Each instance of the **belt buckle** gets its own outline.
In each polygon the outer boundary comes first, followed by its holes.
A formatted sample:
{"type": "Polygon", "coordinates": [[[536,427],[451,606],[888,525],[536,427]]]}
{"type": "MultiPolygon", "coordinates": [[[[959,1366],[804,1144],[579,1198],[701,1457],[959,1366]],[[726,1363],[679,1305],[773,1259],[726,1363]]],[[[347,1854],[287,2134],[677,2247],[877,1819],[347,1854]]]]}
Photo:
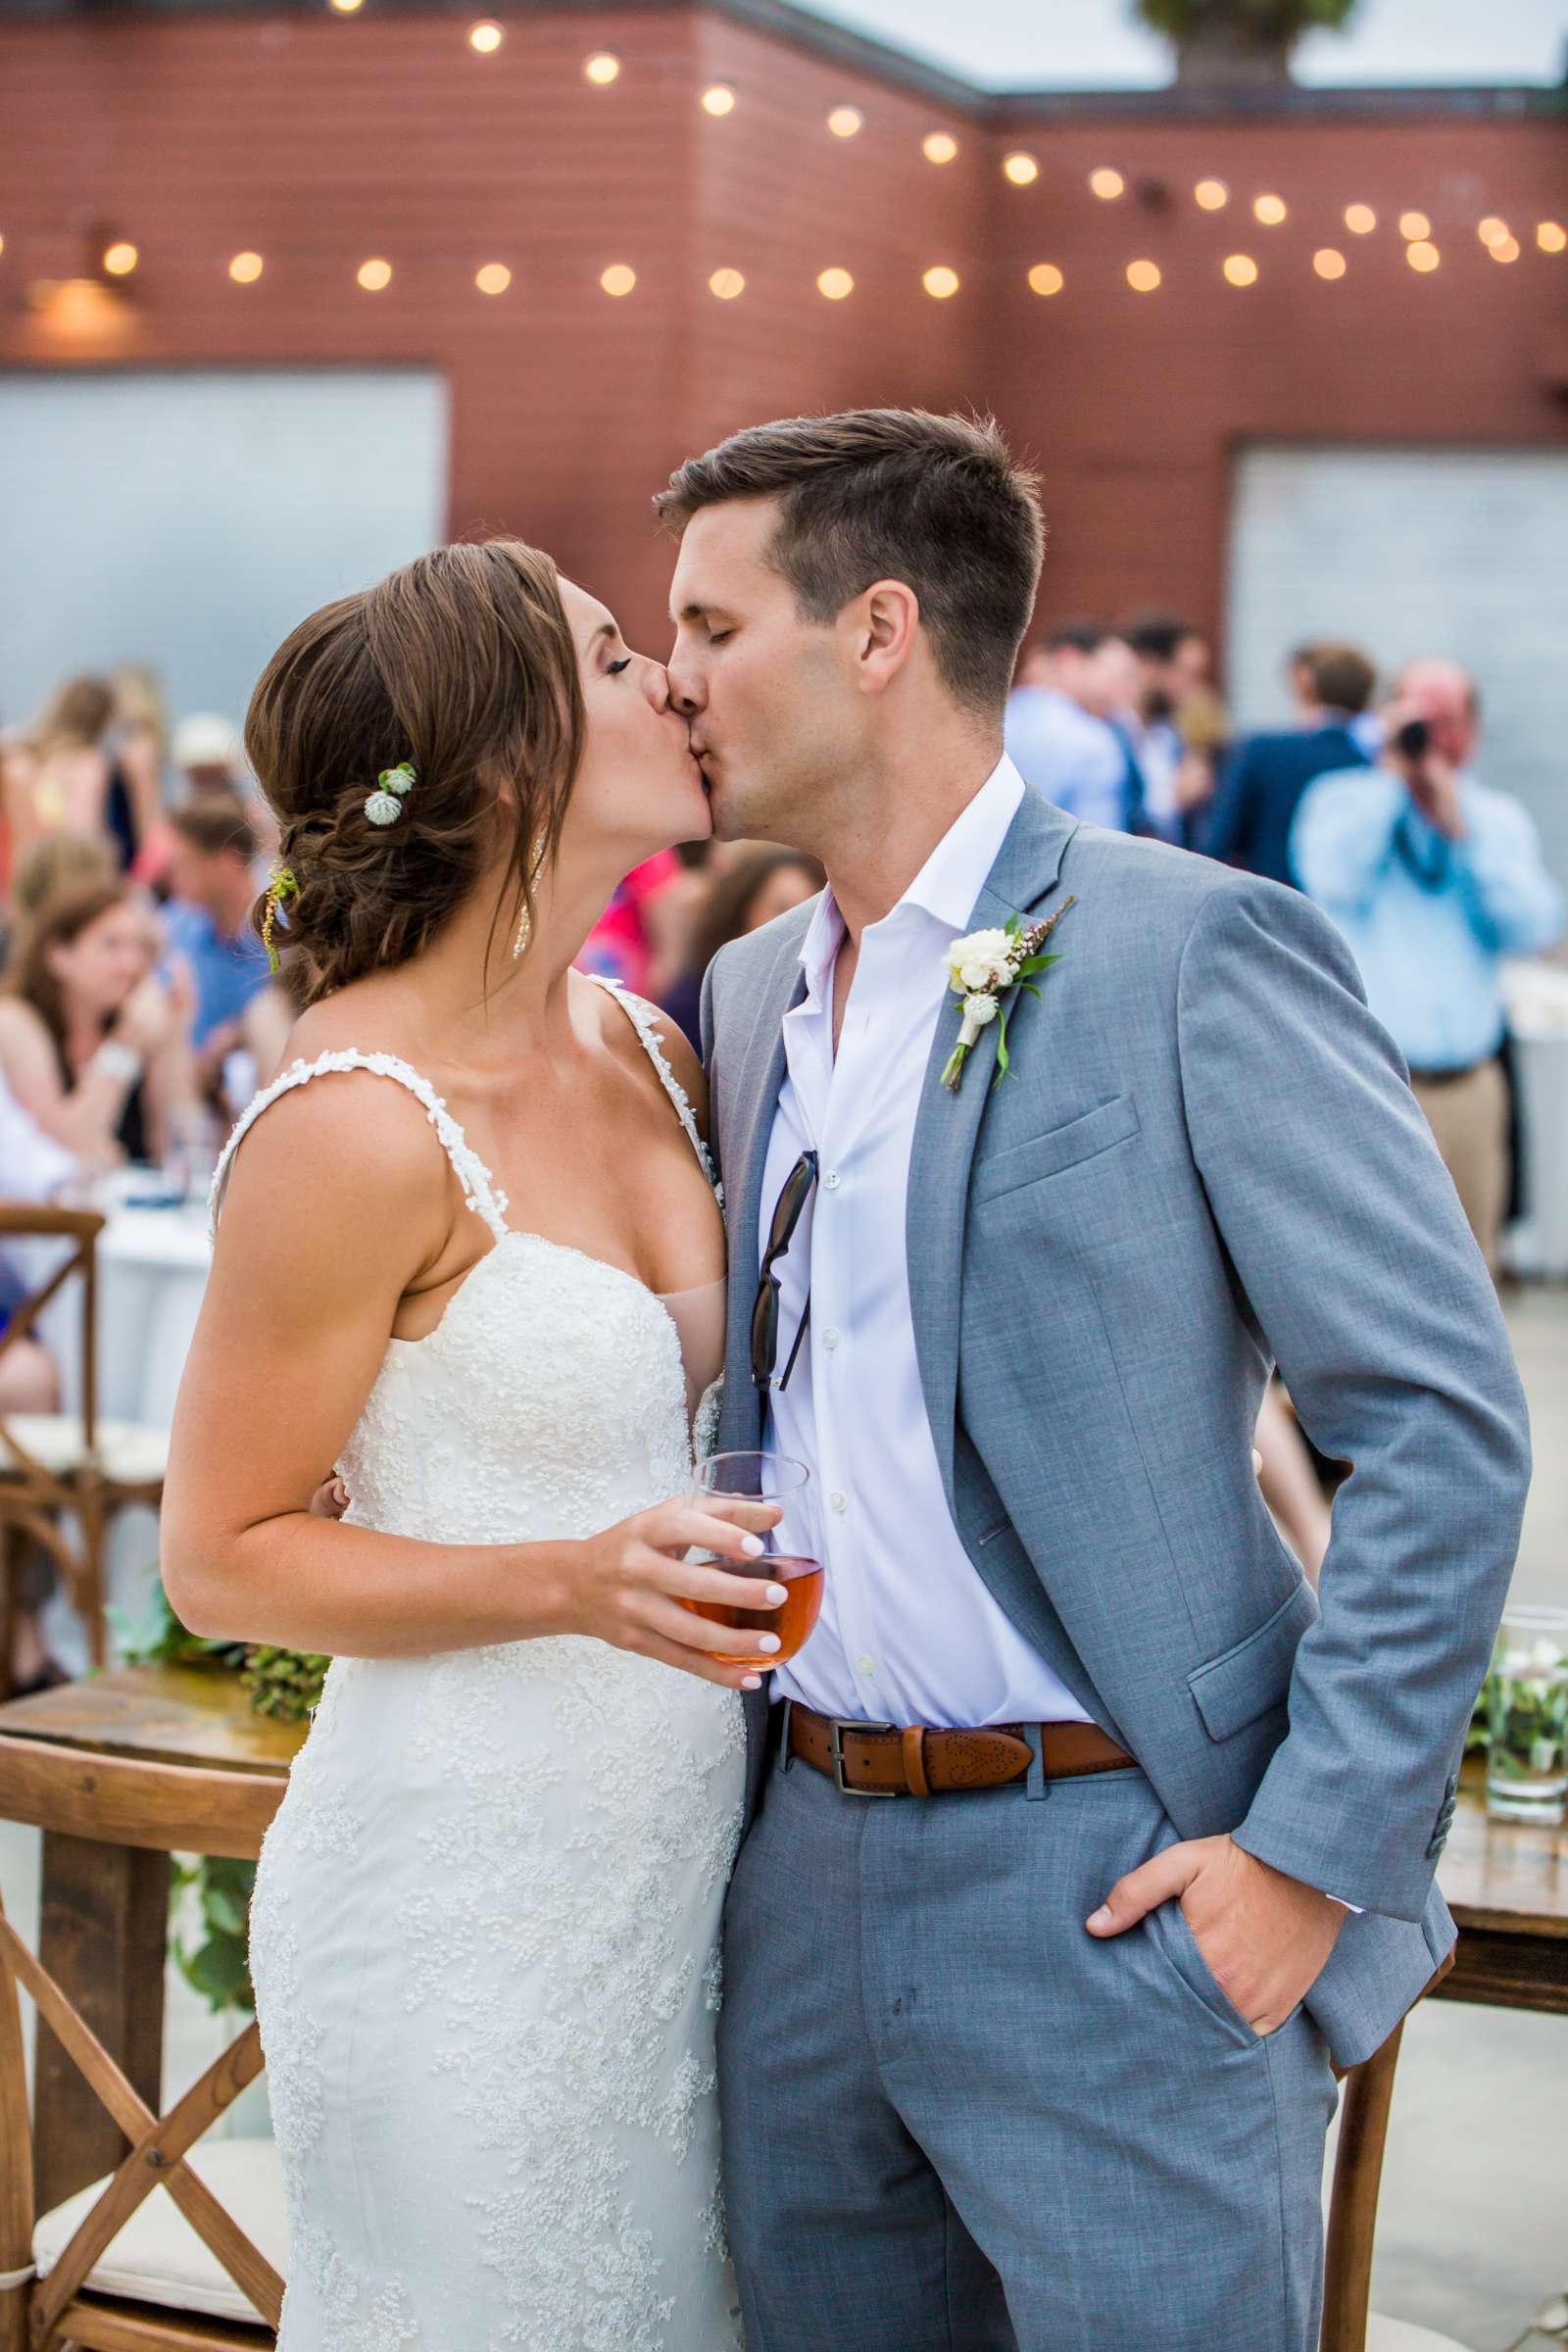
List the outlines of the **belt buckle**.
{"type": "Polygon", "coordinates": [[[868,1788],[863,1790],[853,1787],[846,1780],[842,1745],[844,1734],[870,1731],[895,1732],[899,1727],[889,1722],[835,1718],[830,1720],[830,1741],[834,1780],[839,1790],[848,1796],[866,1799],[897,1798],[900,1792],[897,1788],[880,1789],[868,1788]]]}

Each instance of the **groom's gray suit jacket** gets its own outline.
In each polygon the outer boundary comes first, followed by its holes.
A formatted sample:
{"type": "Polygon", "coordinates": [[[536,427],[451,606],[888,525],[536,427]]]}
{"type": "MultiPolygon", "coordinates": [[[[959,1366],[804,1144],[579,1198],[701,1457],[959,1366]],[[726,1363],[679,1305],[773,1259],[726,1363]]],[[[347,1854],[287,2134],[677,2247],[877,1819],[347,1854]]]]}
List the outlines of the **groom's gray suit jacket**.
{"type": "MultiPolygon", "coordinates": [[[[1184,853],[1082,825],[1029,791],[971,916],[974,928],[1074,903],[1051,942],[1063,957],[1009,1016],[1012,1073],[994,1089],[996,1024],[982,1031],[956,1096],[938,1083],[956,1029],[956,1000],[938,1024],[915,1132],[907,1199],[907,1267],[924,1397],[955,1523],[978,1575],[1093,1716],[1135,1754],[1183,1838],[1228,1832],[1259,1858],[1358,1907],[1307,2001],[1343,2064],[1375,2049],[1432,1975],[1454,1932],[1433,1879],[1454,1803],[1458,1758],[1514,1563],[1529,1469],[1527,1409],[1491,1282],[1391,1040],[1368,1012],[1354,963],[1335,928],[1301,896],[1184,853]],[[1271,1363],[1277,1360],[1303,1427],[1324,1454],[1348,1461],[1318,1600],[1276,1533],[1251,1470],[1252,1432],[1271,1363]]],[[[784,1068],[780,1020],[804,993],[799,955],[809,904],[722,952],[704,992],[714,1137],[729,1202],[732,1277],[722,1446],[760,1442],[749,1344],[764,1152],[784,1068]]],[[[760,1779],[766,1709],[750,1707],[754,1798],[760,1779]]]]}

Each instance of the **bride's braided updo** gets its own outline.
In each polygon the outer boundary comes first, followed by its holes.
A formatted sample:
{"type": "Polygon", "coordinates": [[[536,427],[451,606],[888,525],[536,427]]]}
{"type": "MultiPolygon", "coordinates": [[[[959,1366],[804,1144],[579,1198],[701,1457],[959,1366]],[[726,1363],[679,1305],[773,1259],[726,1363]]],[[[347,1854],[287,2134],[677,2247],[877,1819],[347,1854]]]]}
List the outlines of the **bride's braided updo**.
{"type": "Polygon", "coordinates": [[[576,654],[552,559],[516,540],[439,547],[368,589],[327,605],[296,627],[268,664],[252,697],[245,727],[246,750],[281,829],[280,861],[298,887],[287,898],[279,940],[303,1004],[422,953],[503,852],[510,856],[496,919],[514,925],[531,899],[530,876],[553,858],[582,753],[585,723],[576,654]],[[408,761],[417,777],[393,824],[374,824],[364,807],[381,771],[408,761]]]}

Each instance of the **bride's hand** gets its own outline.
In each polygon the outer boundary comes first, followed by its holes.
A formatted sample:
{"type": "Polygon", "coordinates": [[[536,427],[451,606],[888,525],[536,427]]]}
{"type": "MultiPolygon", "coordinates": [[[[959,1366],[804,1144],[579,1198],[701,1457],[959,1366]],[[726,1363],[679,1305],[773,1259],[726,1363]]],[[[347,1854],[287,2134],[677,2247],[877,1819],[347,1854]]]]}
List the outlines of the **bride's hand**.
{"type": "Polygon", "coordinates": [[[682,1501],[671,1501],[632,1517],[573,1546],[564,1631],[593,1636],[615,1646],[656,1659],[728,1689],[760,1689],[760,1674],[727,1661],[776,1644],[777,1636],[716,1624],[681,1604],[698,1601],[753,1610],[776,1608],[787,1598],[784,1587],[758,1576],[735,1576],[714,1565],[686,1561],[682,1554],[696,1547],[737,1560],[760,1558],[763,1547],[758,1537],[682,1501]]]}

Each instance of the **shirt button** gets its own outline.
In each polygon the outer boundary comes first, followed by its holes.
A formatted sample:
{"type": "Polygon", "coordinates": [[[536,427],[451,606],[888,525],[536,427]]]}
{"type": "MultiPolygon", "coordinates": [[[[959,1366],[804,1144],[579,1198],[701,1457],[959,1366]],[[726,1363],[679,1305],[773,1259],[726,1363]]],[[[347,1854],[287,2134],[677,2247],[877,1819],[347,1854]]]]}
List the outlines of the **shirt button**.
{"type": "Polygon", "coordinates": [[[840,1341],[840,1334],[836,1328],[828,1328],[822,1333],[823,1343],[828,1350],[836,1349],[840,1341]]]}
{"type": "Polygon", "coordinates": [[[862,1655],[856,1660],[857,1671],[863,1676],[869,1676],[875,1673],[875,1661],[868,1656],[862,1655]]]}
{"type": "Polygon", "coordinates": [[[822,1180],[825,1188],[831,1191],[836,1191],[840,1187],[842,1180],[841,1172],[834,1170],[830,1170],[825,1173],[822,1180]]]}
{"type": "Polygon", "coordinates": [[[848,1506],[848,1497],[842,1491],[834,1491],[829,1497],[830,1507],[836,1513],[844,1513],[848,1506]]]}

